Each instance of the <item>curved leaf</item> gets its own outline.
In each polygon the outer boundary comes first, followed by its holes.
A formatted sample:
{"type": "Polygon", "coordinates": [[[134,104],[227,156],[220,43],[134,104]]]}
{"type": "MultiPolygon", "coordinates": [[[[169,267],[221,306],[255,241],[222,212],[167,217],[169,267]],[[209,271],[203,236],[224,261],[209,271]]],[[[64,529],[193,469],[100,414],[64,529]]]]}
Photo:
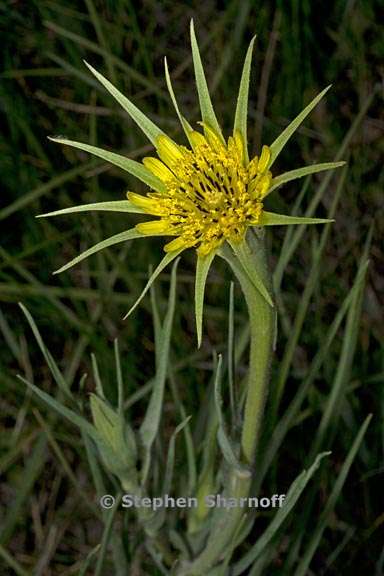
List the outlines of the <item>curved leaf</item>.
{"type": "Polygon", "coordinates": [[[212,128],[224,142],[223,136],[213,108],[206,80],[198,46],[196,39],[194,28],[193,20],[191,20],[190,29],[192,53],[195,75],[196,83],[200,106],[202,120],[212,128]]]}
{"type": "Polygon", "coordinates": [[[309,175],[323,171],[333,169],[344,166],[346,163],[344,160],[339,162],[332,162],[316,164],[292,170],[284,173],[272,179],[271,186],[266,195],[270,194],[274,190],[284,184],[290,181],[309,175]]]}
{"type": "Polygon", "coordinates": [[[245,160],[247,164],[249,159],[248,155],[247,138],[247,122],[248,106],[249,86],[252,55],[253,47],[256,36],[254,36],[250,42],[244,63],[237,102],[233,133],[240,132],[243,140],[245,160]]]}
{"type": "Polygon", "coordinates": [[[164,192],[166,189],[163,183],[146,168],[143,164],[115,153],[93,146],[87,144],[58,137],[48,137],[51,141],[76,148],[77,148],[101,158],[106,161],[119,167],[131,174],[152,188],[159,192],[164,192]]]}
{"type": "Polygon", "coordinates": [[[161,261],[152,274],[142,292],[136,301],[124,317],[124,320],[134,311],[150,288],[154,281],[165,268],[171,262],[185,249],[183,248],[176,251],[166,253],[166,254],[161,261]]]}
{"type": "Polygon", "coordinates": [[[135,228],[119,233],[109,238],[98,243],[82,253],[76,257],[68,263],[59,269],[52,274],[58,274],[72,267],[88,257],[98,252],[103,249],[121,242],[131,240],[136,238],[143,237],[143,234],[139,232],[136,228],[135,228]]]}
{"type": "Polygon", "coordinates": [[[205,256],[198,256],[197,260],[195,280],[195,311],[196,325],[198,344],[198,348],[200,348],[202,339],[202,323],[203,315],[204,295],[207,276],[212,262],[217,252],[213,251],[205,256]]]}
{"type": "Polygon", "coordinates": [[[138,207],[127,200],[121,201],[115,201],[101,202],[95,203],[76,206],[58,210],[52,212],[41,214],[36,216],[36,218],[41,218],[67,214],[91,211],[109,211],[116,212],[139,213],[143,213],[143,210],[138,207]]]}
{"type": "Polygon", "coordinates": [[[274,162],[289,139],[312,110],[322,98],[331,87],[331,85],[329,85],[312,100],[297,117],[293,120],[270,146],[271,156],[268,168],[270,168],[274,162]]]}
{"type": "Polygon", "coordinates": [[[165,135],[163,131],[159,128],[144,114],[108,80],[84,60],[84,62],[89,69],[100,82],[119,103],[130,116],[137,124],[145,134],[154,146],[156,146],[156,141],[160,135],[165,135]]]}
{"type": "Polygon", "coordinates": [[[258,225],[263,226],[283,225],[300,224],[324,224],[334,222],[334,220],[332,219],[310,218],[306,217],[298,217],[286,215],[263,211],[258,225]]]}

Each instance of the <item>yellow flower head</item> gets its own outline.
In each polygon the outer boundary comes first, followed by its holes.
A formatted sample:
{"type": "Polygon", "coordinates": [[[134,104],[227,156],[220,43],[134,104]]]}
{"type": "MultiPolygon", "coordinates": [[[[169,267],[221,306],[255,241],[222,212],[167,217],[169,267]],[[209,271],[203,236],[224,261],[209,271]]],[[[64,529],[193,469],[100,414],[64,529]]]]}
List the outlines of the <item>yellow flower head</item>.
{"type": "Polygon", "coordinates": [[[190,139],[194,145],[192,150],[177,145],[166,136],[159,136],[157,143],[157,151],[161,160],[154,158],[144,158],[143,163],[154,175],[161,179],[166,188],[166,192],[150,192],[146,197],[132,192],[128,192],[128,199],[146,213],[159,216],[159,220],[140,223],[136,228],[143,234],[159,233],[177,237],[163,247],[166,252],[192,247],[196,248],[199,255],[204,256],[222,244],[225,240],[238,241],[242,239],[248,226],[259,224],[263,206],[262,201],[270,186],[272,178],[268,165],[270,158],[270,149],[264,145],[260,160],[256,157],[246,166],[245,161],[244,148],[240,133],[228,138],[228,143],[224,144],[216,133],[205,124],[205,136],[195,131],[190,132],[190,139]]]}
{"type": "Polygon", "coordinates": [[[204,287],[210,265],[216,253],[223,256],[230,250],[259,292],[272,306],[272,298],[255,270],[250,257],[246,234],[248,228],[292,224],[320,224],[330,220],[270,213],[264,210],[263,203],[266,196],[285,183],[307,175],[341,166],[345,162],[334,162],[304,166],[273,177],[270,169],[283,148],[298,127],[330,88],[328,87],[312,100],[269,146],[263,146],[260,156],[249,161],[247,142],[247,113],[253,38],[246,54],[237,101],[232,136],[225,140],[212,105],[192,22],[191,23],[191,48],[202,121],[203,133],[194,130],[181,113],[178,106],[165,59],[165,76],[171,99],[189,144],[189,148],[177,144],[170,138],[109,81],[91,66],[86,63],[91,72],[119,103],[143,131],[157,151],[158,157],[144,158],[142,163],[88,144],[57,138],[52,140],[89,152],[125,170],[145,183],[148,188],[146,196],[129,191],[128,200],[102,202],[69,208],[50,213],[45,216],[93,210],[128,212],[156,216],[155,220],[140,223],[93,246],[56,271],[61,272],[102,249],[117,243],[150,235],[172,237],[164,246],[166,254],[154,271],[141,295],[131,310],[135,307],[164,268],[185,249],[194,248],[197,252],[195,307],[198,337],[200,343],[204,287]]]}

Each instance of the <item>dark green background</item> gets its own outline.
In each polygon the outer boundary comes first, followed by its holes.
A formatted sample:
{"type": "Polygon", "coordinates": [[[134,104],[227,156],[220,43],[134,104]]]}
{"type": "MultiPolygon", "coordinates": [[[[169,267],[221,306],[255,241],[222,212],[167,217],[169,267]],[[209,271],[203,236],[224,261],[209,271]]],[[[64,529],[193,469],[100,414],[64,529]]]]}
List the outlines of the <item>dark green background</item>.
{"type": "MultiPolygon", "coordinates": [[[[0,77],[1,126],[0,153],[1,192],[0,197],[0,330],[4,337],[0,349],[0,470],[2,476],[0,525],[11,505],[15,520],[0,541],[28,571],[46,551],[48,555],[42,574],[59,575],[84,557],[99,540],[101,527],[75,492],[50,442],[39,449],[40,424],[35,409],[40,410],[90,501],[95,498],[76,429],[52,415],[44,405],[33,399],[14,375],[21,373],[54,395],[56,390],[17,302],[27,305],[52,353],[76,390],[82,373],[90,373],[90,353],[96,352],[111,400],[115,397],[112,341],[118,335],[122,352],[127,395],[142,385],[153,373],[153,339],[149,300],[126,322],[120,320],[143,286],[149,267],[160,260],[162,240],[138,241],[129,246],[112,249],[57,277],[51,272],[98,240],[131,226],[138,218],[128,215],[77,215],[37,221],[36,214],[81,203],[123,198],[128,189],[143,191],[142,186],[124,173],[80,152],[47,141],[47,135],[61,135],[95,144],[139,159],[151,151],[143,135],[89,74],[81,59],[88,61],[109,78],[170,135],[182,136],[167,94],[163,73],[163,58],[166,54],[180,105],[191,123],[199,121],[189,42],[189,20],[193,17],[217,115],[226,134],[230,135],[243,59],[251,37],[257,32],[250,94],[249,133],[251,150],[256,153],[261,143],[270,143],[286,125],[326,84],[334,86],[287,146],[276,165],[275,173],[313,162],[332,161],[348,128],[369,97],[373,99],[348,149],[349,171],[323,264],[322,277],[310,307],[293,364],[285,403],[296,389],[353,280],[370,226],[374,224],[369,270],[357,346],[350,372],[351,391],[347,396],[329,464],[322,471],[314,510],[320,512],[359,425],[370,411],[375,416],[311,566],[314,574],[375,574],[381,550],[384,431],[383,354],[383,134],[384,122],[382,99],[384,40],[379,24],[379,1],[289,2],[159,2],[34,0],[5,2],[0,7],[2,70],[0,77]],[[327,560],[350,528],[352,534],[326,573],[327,560]],[[259,89],[260,84],[265,93],[265,107],[259,89]]],[[[203,348],[196,354],[192,304],[195,255],[186,253],[179,267],[178,308],[173,341],[173,363],[186,359],[186,366],[179,376],[182,396],[191,415],[202,400],[212,367],[212,349],[225,347],[229,272],[217,261],[209,278],[203,348]]],[[[341,345],[341,333],[303,409],[302,421],[289,433],[269,484],[283,490],[302,468],[336,365],[341,345]]],[[[285,275],[283,290],[288,317],[292,318],[301,296],[318,230],[308,230],[285,275]]],[[[268,207],[288,214],[301,186],[293,183],[272,196],[268,207]]],[[[276,228],[271,241],[271,266],[275,264],[284,233],[276,228]]],[[[333,180],[316,215],[321,216],[330,203],[337,179],[333,180]]],[[[268,573],[279,574],[280,558],[288,552],[279,548],[268,573]]],[[[175,422],[172,405],[166,403],[164,430],[175,422]]],[[[95,385],[90,375],[78,396],[84,400],[95,385]]],[[[237,292],[238,326],[245,322],[245,309],[237,292]]],[[[281,358],[286,335],[280,330],[275,363],[281,358]]],[[[166,296],[169,274],[163,274],[160,292],[166,296]]],[[[135,423],[140,423],[144,403],[134,414],[135,423]]],[[[300,526],[300,503],[293,524],[300,526]]]]}

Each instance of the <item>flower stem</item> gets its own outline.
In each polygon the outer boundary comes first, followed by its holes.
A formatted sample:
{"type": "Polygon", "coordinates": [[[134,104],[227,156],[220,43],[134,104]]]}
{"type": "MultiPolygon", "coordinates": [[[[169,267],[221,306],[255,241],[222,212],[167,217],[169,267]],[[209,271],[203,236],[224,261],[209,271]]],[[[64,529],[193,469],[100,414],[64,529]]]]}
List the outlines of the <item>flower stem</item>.
{"type": "MultiPolygon", "coordinates": [[[[265,403],[267,395],[271,361],[273,352],[275,333],[275,310],[260,293],[242,270],[238,269],[235,273],[239,280],[247,303],[250,325],[250,349],[249,372],[241,441],[242,455],[247,464],[252,465],[254,461],[261,429],[265,403]]],[[[267,264],[263,240],[252,237],[250,249],[254,265],[267,288],[271,289],[271,279],[267,264]]]]}

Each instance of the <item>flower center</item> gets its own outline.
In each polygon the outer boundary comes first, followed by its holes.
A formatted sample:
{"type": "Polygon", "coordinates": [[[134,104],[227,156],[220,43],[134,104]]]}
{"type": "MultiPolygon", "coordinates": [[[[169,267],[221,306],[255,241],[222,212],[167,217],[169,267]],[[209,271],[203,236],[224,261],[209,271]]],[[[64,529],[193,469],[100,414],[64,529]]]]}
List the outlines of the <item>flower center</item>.
{"type": "Polygon", "coordinates": [[[159,142],[158,153],[167,166],[160,167],[160,161],[153,159],[144,159],[146,166],[161,177],[166,187],[166,193],[150,192],[147,198],[152,201],[152,209],[147,211],[160,217],[164,225],[164,234],[178,236],[164,248],[171,251],[178,247],[196,247],[199,255],[206,255],[226,240],[241,241],[249,225],[257,225],[263,208],[262,199],[270,186],[271,174],[267,170],[270,154],[266,146],[259,160],[255,158],[245,167],[243,149],[240,137],[229,137],[227,146],[213,133],[208,132],[207,139],[196,132],[193,138],[193,151],[180,146],[170,147],[170,140],[159,142]]]}

